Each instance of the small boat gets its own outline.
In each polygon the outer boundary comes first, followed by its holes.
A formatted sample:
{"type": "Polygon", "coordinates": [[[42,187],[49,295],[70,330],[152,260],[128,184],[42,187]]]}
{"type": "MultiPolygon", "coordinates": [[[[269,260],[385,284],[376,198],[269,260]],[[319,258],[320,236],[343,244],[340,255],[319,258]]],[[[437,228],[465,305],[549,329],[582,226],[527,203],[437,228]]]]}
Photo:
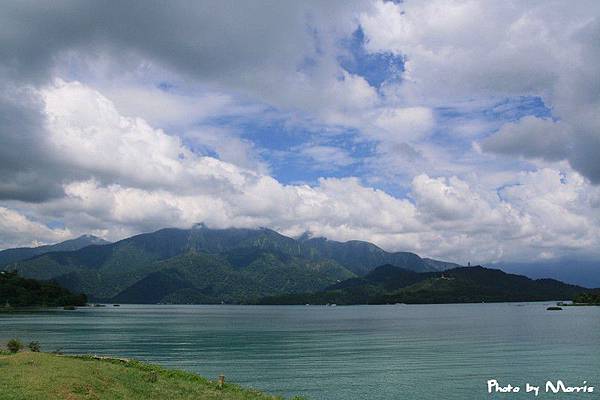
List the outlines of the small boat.
{"type": "Polygon", "coordinates": [[[563,308],[558,306],[551,306],[547,308],[547,310],[552,311],[558,311],[563,310],[563,308]]]}

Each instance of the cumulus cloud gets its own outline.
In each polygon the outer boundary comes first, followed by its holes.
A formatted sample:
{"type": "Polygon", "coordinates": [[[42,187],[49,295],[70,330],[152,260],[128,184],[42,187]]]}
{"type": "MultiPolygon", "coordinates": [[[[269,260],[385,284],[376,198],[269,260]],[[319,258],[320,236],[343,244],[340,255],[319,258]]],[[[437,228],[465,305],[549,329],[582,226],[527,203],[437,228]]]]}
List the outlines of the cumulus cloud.
{"type": "Polygon", "coordinates": [[[331,2],[270,2],[259,6],[234,2],[189,2],[180,1],[140,8],[139,3],[127,1],[106,8],[103,4],[59,2],[45,9],[33,3],[9,3],[4,7],[0,22],[5,28],[5,34],[0,37],[0,58],[4,59],[3,74],[13,80],[33,82],[38,86],[59,74],[68,79],[81,79],[82,69],[88,74],[104,76],[104,80],[128,82],[126,87],[106,83],[103,91],[126,115],[143,116],[148,121],[165,128],[175,120],[184,121],[194,116],[212,112],[228,113],[224,108],[231,99],[218,94],[206,100],[183,96],[130,82],[121,77],[167,75],[180,81],[185,85],[202,84],[205,90],[228,91],[283,110],[299,111],[317,118],[323,123],[354,128],[376,140],[397,142],[422,137],[431,127],[431,112],[425,108],[386,103],[364,77],[346,70],[339,64],[339,58],[346,52],[341,43],[359,28],[358,16],[373,9],[375,4],[369,1],[331,2]]]}
{"type": "Polygon", "coordinates": [[[559,45],[553,39],[566,40],[564,33],[565,23],[572,26],[585,14],[572,9],[568,11],[570,15],[556,12],[562,7],[560,2],[505,2],[490,4],[473,1],[436,0],[429,2],[408,1],[404,3],[378,2],[375,12],[363,14],[361,24],[368,38],[367,49],[373,52],[391,51],[406,56],[405,77],[409,83],[401,88],[409,94],[420,97],[431,96],[434,102],[444,98],[464,99],[484,95],[520,95],[527,93],[544,91],[554,83],[556,65],[546,65],[551,61],[558,61],[562,54],[559,45]]]}
{"type": "Polygon", "coordinates": [[[13,247],[37,246],[42,244],[59,242],[71,238],[72,234],[67,229],[52,229],[41,223],[32,220],[15,210],[12,210],[5,207],[0,207],[0,248],[13,247]]]}
{"type": "Polygon", "coordinates": [[[194,176],[201,176],[202,172],[189,167],[194,157],[187,148],[183,146],[179,137],[167,135],[160,130],[154,129],[142,119],[124,117],[118,113],[112,102],[97,92],[77,82],[67,83],[59,81],[41,92],[45,105],[48,134],[46,138],[47,153],[51,155],[57,163],[62,162],[65,170],[74,170],[82,178],[95,178],[105,183],[115,183],[140,187],[154,187],[159,186],[177,188],[187,175],[194,176]]]}
{"type": "Polygon", "coordinates": [[[43,91],[48,121],[49,143],[55,146],[51,153],[62,155],[65,161],[64,169],[75,169],[80,172],[67,181],[62,177],[63,196],[38,203],[21,203],[20,208],[40,221],[61,220],[68,229],[46,227],[43,222],[35,222],[14,209],[2,207],[3,223],[0,230],[4,245],[58,240],[85,232],[93,232],[111,239],[168,226],[186,227],[201,221],[212,227],[249,227],[268,226],[293,236],[307,230],[337,240],[361,239],[373,241],[390,250],[412,250],[424,255],[440,257],[457,261],[485,261],[589,249],[599,244],[597,208],[600,191],[591,187],[576,173],[565,174],[549,169],[519,175],[514,185],[503,188],[499,193],[456,177],[431,177],[422,173],[413,179],[408,198],[399,198],[366,186],[358,178],[322,178],[316,186],[283,184],[272,177],[211,157],[196,154],[178,139],[150,126],[144,120],[121,116],[107,98],[80,83],[59,82],[43,91]]]}
{"type": "Polygon", "coordinates": [[[590,187],[581,176],[574,174],[567,176],[551,169],[543,169],[535,172],[521,173],[519,179],[520,184],[504,188],[501,193],[502,197],[516,207],[528,210],[530,217],[535,224],[535,233],[527,238],[529,245],[535,248],[545,248],[556,256],[567,250],[580,249],[595,245],[599,232],[598,206],[590,201],[600,193],[596,187],[590,187]]]}
{"type": "MultiPolygon", "coordinates": [[[[382,106],[382,98],[366,79],[341,67],[339,57],[346,52],[341,43],[359,28],[358,15],[373,8],[373,3],[367,1],[271,3],[258,6],[233,2],[173,2],[168,5],[155,4],[151,7],[140,7],[138,3],[127,1],[108,7],[101,4],[58,1],[51,8],[25,2],[7,2],[0,16],[3,32],[0,36],[0,81],[12,82],[17,88],[28,87],[35,91],[53,83],[57,75],[68,81],[86,79],[114,103],[119,112],[130,117],[143,117],[147,122],[180,135],[193,134],[222,158],[245,167],[255,166],[263,173],[268,169],[250,143],[234,134],[215,135],[216,129],[199,131],[193,127],[211,118],[221,118],[250,111],[240,103],[240,99],[250,99],[259,106],[250,112],[264,111],[268,106],[298,114],[303,118],[315,119],[320,124],[350,128],[372,140],[397,142],[420,138],[431,128],[431,112],[424,108],[389,104],[382,106]],[[197,92],[170,90],[169,81],[177,81],[177,87],[195,88],[197,92]],[[166,79],[166,90],[156,84],[166,79]]],[[[38,189],[40,200],[61,194],[61,188],[51,182],[45,183],[40,176],[26,177],[19,171],[19,182],[36,179],[37,187],[47,186],[45,193],[38,189]]],[[[44,127],[26,125],[16,126],[12,130],[34,138],[45,137],[44,127]]],[[[29,104],[28,113],[44,118],[43,99],[36,106],[29,104]]],[[[33,198],[31,194],[6,193],[5,198],[33,198]]],[[[15,191],[18,185],[13,183],[6,191],[15,191]]],[[[48,175],[65,176],[66,170],[48,175]]]]}
{"type": "Polygon", "coordinates": [[[576,173],[567,175],[552,169],[546,168],[538,171],[520,173],[513,184],[500,189],[497,194],[480,187],[472,186],[458,178],[431,178],[425,175],[417,176],[413,181],[412,193],[420,218],[438,233],[440,241],[438,251],[444,248],[450,252],[449,244],[460,244],[464,254],[469,254],[475,259],[484,255],[489,259],[536,259],[543,254],[557,256],[592,248],[598,240],[598,228],[597,205],[589,200],[596,197],[600,191],[586,183],[584,178],[576,173]]]}
{"type": "Polygon", "coordinates": [[[0,22],[5,32],[0,39],[0,53],[7,74],[20,79],[43,81],[48,79],[56,62],[74,52],[89,57],[108,54],[113,66],[123,74],[144,62],[150,68],[169,68],[191,79],[249,94],[268,103],[284,107],[296,106],[305,109],[318,110],[330,103],[337,106],[333,113],[340,113],[345,108],[362,107],[363,101],[373,101],[374,93],[362,78],[345,72],[336,61],[338,41],[356,29],[355,13],[371,6],[366,2],[270,2],[259,7],[250,3],[230,2],[191,2],[179,1],[147,7],[133,1],[125,1],[107,7],[100,3],[75,3],[60,0],[51,7],[44,7],[34,3],[10,2],[4,5],[0,22]]]}
{"type": "Polygon", "coordinates": [[[195,95],[177,92],[173,90],[162,90],[155,86],[141,85],[130,82],[119,82],[118,87],[114,82],[107,87],[102,89],[102,94],[111,100],[120,113],[126,116],[141,117],[154,126],[161,127],[187,127],[217,115],[221,116],[236,115],[250,110],[240,105],[230,96],[218,92],[195,95]]]}
{"type": "Polygon", "coordinates": [[[413,179],[412,186],[412,194],[420,211],[426,216],[434,220],[442,220],[446,221],[461,220],[476,216],[479,217],[489,211],[486,203],[481,201],[476,193],[472,192],[467,183],[455,177],[448,179],[441,178],[433,179],[426,175],[419,175],[413,179]],[[484,212],[478,212],[482,207],[484,212]]]}
{"type": "MultiPolygon", "coordinates": [[[[8,121],[17,120],[14,126],[10,123],[3,126],[2,169],[6,175],[0,193],[5,199],[30,200],[44,200],[64,194],[63,185],[73,181],[94,179],[105,185],[112,184],[143,188],[160,188],[186,192],[190,185],[210,184],[217,191],[219,187],[216,176],[221,172],[218,164],[201,167],[195,162],[200,158],[178,137],[166,134],[161,130],[153,128],[144,119],[127,117],[119,113],[112,102],[96,91],[78,82],[65,82],[58,79],[55,83],[31,94],[36,103],[42,103],[43,114],[19,104],[24,110],[8,108],[7,112],[8,121]],[[33,119],[31,129],[22,130],[24,120],[33,119]]],[[[220,153],[231,158],[245,154],[243,147],[248,144],[233,138],[227,143],[226,137],[219,143],[224,146],[220,153]],[[235,144],[242,148],[236,152],[235,144]]],[[[245,162],[238,157],[234,162],[245,162]]],[[[260,162],[246,159],[247,163],[260,162]]]]}
{"type": "Polygon", "coordinates": [[[567,160],[571,166],[595,183],[600,183],[600,164],[596,155],[600,150],[600,80],[595,67],[600,61],[600,8],[597,2],[589,1],[580,2],[577,7],[565,7],[561,1],[544,1],[483,3],[476,1],[437,0],[430,2],[379,2],[373,12],[363,14],[360,20],[367,39],[367,49],[372,52],[391,52],[406,57],[404,81],[389,90],[401,98],[440,106],[467,99],[479,100],[496,97],[539,96],[561,123],[527,117],[518,123],[510,123],[483,144],[482,148],[487,151],[539,159],[567,160]]]}
{"type": "Polygon", "coordinates": [[[241,138],[233,132],[223,128],[218,128],[210,126],[196,127],[192,130],[186,132],[185,138],[190,141],[194,146],[216,154],[220,160],[254,171],[265,174],[269,172],[269,167],[261,158],[260,152],[251,141],[241,138]]]}

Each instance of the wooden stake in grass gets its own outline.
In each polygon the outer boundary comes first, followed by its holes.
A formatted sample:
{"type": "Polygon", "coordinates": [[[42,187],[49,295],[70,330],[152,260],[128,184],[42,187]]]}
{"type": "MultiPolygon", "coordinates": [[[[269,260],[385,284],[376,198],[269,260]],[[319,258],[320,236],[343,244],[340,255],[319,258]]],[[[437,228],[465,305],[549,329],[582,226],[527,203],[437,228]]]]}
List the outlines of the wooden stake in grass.
{"type": "Polygon", "coordinates": [[[220,374],[218,380],[218,386],[219,388],[223,388],[225,381],[225,376],[222,374],[220,374]]]}

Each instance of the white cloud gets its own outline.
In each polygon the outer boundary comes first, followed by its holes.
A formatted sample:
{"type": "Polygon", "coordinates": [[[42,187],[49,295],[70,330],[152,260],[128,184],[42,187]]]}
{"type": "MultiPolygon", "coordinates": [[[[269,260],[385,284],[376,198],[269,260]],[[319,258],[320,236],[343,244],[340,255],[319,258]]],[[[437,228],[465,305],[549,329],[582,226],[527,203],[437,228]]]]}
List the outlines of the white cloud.
{"type": "Polygon", "coordinates": [[[269,171],[269,167],[261,158],[260,152],[251,141],[241,138],[229,129],[211,126],[199,126],[186,131],[185,136],[187,140],[191,141],[194,146],[199,146],[215,153],[220,160],[233,164],[240,167],[255,171],[262,174],[267,174],[269,171]]]}
{"type": "Polygon", "coordinates": [[[600,164],[597,160],[597,154],[600,150],[600,95],[600,80],[595,66],[600,62],[600,8],[595,1],[579,1],[576,7],[565,7],[562,1],[509,1],[486,3],[471,0],[465,1],[441,0],[422,2],[408,0],[402,3],[378,2],[374,11],[362,14],[360,21],[367,38],[367,49],[372,52],[391,52],[400,54],[407,59],[402,82],[386,90],[402,100],[432,105],[445,106],[470,99],[477,101],[493,98],[528,96],[539,96],[561,123],[553,124],[548,120],[544,123],[525,117],[519,125],[512,123],[499,132],[500,137],[490,139],[482,149],[531,158],[546,158],[567,160],[571,166],[595,183],[600,183],[600,164]],[[519,148],[516,139],[522,139],[524,146],[519,148]]]}
{"type": "Polygon", "coordinates": [[[560,3],[529,2],[525,3],[511,1],[489,4],[473,1],[436,0],[429,2],[408,1],[404,3],[378,2],[375,13],[366,13],[361,18],[361,24],[368,39],[367,47],[371,52],[391,51],[406,56],[405,77],[409,83],[402,89],[417,97],[435,96],[430,101],[439,101],[442,96],[458,100],[484,95],[521,95],[525,93],[540,92],[551,86],[555,77],[551,70],[554,66],[546,64],[556,60],[562,54],[557,44],[552,42],[562,23],[570,21],[564,16],[553,15],[543,9],[560,7],[560,3]]]}
{"type": "Polygon", "coordinates": [[[13,247],[36,246],[43,244],[59,242],[72,237],[71,233],[65,229],[52,229],[43,224],[32,220],[15,210],[0,206],[0,248],[13,247]]]}
{"type": "Polygon", "coordinates": [[[194,173],[191,169],[185,169],[186,159],[193,158],[193,154],[182,145],[178,137],[170,136],[159,130],[154,129],[142,119],[123,117],[117,111],[112,102],[97,92],[77,82],[66,83],[59,80],[55,85],[49,87],[42,92],[48,123],[47,151],[50,155],[67,166],[81,171],[83,175],[92,176],[112,182],[126,182],[130,185],[139,186],[168,185],[176,187],[182,175],[194,173]]]}
{"type": "Polygon", "coordinates": [[[162,90],[156,87],[139,86],[128,81],[129,85],[112,86],[102,90],[103,95],[110,99],[122,115],[136,117],[142,117],[154,126],[165,127],[176,125],[185,127],[216,115],[230,115],[242,110],[231,97],[222,93],[206,93],[195,96],[162,90]]]}
{"type": "Polygon", "coordinates": [[[313,167],[325,170],[334,170],[340,167],[348,166],[356,162],[348,152],[339,147],[324,145],[306,145],[301,148],[299,154],[309,159],[313,163],[313,167]]]}
{"type": "Polygon", "coordinates": [[[426,175],[419,175],[414,178],[412,184],[412,194],[420,211],[427,217],[433,220],[440,220],[447,221],[462,220],[479,217],[490,212],[488,204],[480,199],[476,193],[472,192],[467,183],[455,177],[447,179],[442,178],[434,179],[426,175]]]}
{"type": "Polygon", "coordinates": [[[424,107],[399,107],[397,108],[389,108],[377,110],[374,114],[373,118],[374,120],[373,124],[376,128],[373,133],[379,139],[384,142],[398,143],[420,141],[432,130],[435,125],[435,121],[433,113],[431,109],[424,107]]]}
{"type": "Polygon", "coordinates": [[[90,231],[113,240],[132,234],[169,226],[188,227],[197,222],[203,222],[213,227],[249,227],[268,226],[288,234],[298,234],[306,230],[337,240],[362,239],[372,241],[390,250],[410,250],[426,256],[433,256],[462,262],[535,257],[572,251],[587,251],[598,246],[600,239],[598,209],[600,190],[590,185],[575,172],[547,169],[518,175],[513,185],[496,192],[494,188],[457,178],[431,177],[422,173],[413,179],[408,200],[363,185],[357,178],[322,178],[316,186],[283,184],[271,177],[223,161],[193,153],[180,140],[150,126],[145,121],[121,116],[108,99],[81,84],[62,82],[45,92],[49,122],[50,142],[57,146],[52,152],[64,155],[69,167],[79,169],[84,179],[74,178],[63,183],[65,196],[37,204],[20,204],[21,209],[36,220],[24,218],[22,213],[6,206],[2,208],[4,224],[0,228],[4,246],[20,243],[51,242],[90,231]],[[67,229],[50,229],[43,224],[57,219],[63,221],[67,229]]]}
{"type": "Polygon", "coordinates": [[[597,196],[599,192],[597,188],[589,186],[582,177],[577,174],[571,174],[567,176],[551,169],[542,169],[535,172],[521,173],[519,180],[520,184],[503,189],[502,196],[506,201],[522,209],[526,209],[536,225],[536,232],[531,238],[531,244],[537,247],[544,247],[550,249],[581,249],[590,246],[595,246],[598,241],[599,223],[598,210],[588,202],[590,196],[597,196]]]}

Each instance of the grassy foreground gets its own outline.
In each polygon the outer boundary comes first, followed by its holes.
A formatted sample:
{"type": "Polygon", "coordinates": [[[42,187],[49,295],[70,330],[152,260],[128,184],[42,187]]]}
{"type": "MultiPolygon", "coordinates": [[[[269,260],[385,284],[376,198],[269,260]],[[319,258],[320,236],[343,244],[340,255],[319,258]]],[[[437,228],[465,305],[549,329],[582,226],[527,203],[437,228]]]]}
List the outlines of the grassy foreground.
{"type": "Polygon", "coordinates": [[[110,399],[177,400],[181,399],[208,400],[216,399],[227,400],[273,400],[282,398],[272,396],[253,390],[226,383],[222,389],[216,383],[191,373],[168,369],[135,361],[122,361],[110,359],[101,360],[86,356],[63,356],[45,353],[20,352],[15,354],[0,353],[0,399],[5,400],[47,400],[110,399]]]}

